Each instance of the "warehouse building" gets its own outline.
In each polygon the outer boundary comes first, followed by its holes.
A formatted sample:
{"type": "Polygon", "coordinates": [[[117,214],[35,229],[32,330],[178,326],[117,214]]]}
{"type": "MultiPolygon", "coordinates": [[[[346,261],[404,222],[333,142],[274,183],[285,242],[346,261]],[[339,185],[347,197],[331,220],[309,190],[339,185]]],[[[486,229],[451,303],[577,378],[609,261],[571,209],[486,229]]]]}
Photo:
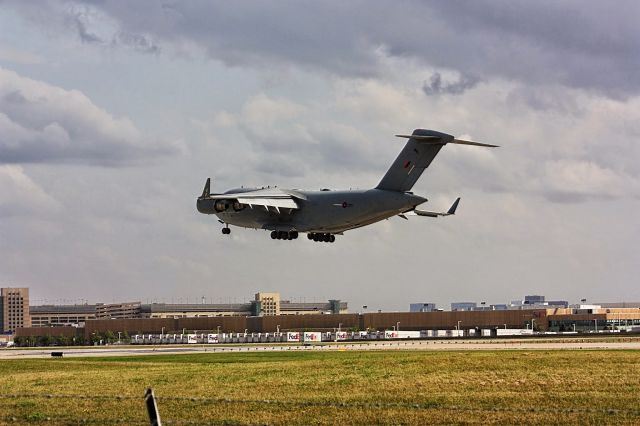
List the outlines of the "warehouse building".
{"type": "Polygon", "coordinates": [[[87,320],[83,328],[60,327],[38,328],[18,328],[16,336],[56,336],[74,333],[88,341],[94,336],[109,331],[115,333],[120,332],[130,334],[204,332],[233,333],[267,333],[309,330],[317,331],[356,330],[382,331],[386,330],[419,331],[456,331],[455,335],[472,336],[500,335],[511,330],[523,330],[567,332],[640,331],[640,308],[603,308],[599,309],[536,309],[481,311],[454,311],[387,313],[292,315],[193,317],[119,319],[101,320],[87,320]]]}
{"type": "MultiPolygon", "coordinates": [[[[254,300],[244,303],[214,303],[188,304],[158,303],[144,304],[138,301],[106,304],[44,305],[39,305],[28,307],[28,289],[11,289],[15,290],[27,290],[21,295],[26,296],[27,315],[23,318],[31,318],[35,327],[68,326],[82,326],[87,320],[102,319],[170,318],[186,318],[240,316],[253,316],[327,314],[339,314],[348,312],[348,303],[338,300],[331,300],[324,302],[292,302],[288,300],[281,300],[279,293],[257,293],[254,300]]],[[[11,306],[5,311],[12,314],[8,317],[13,320],[17,301],[6,299],[11,306]]],[[[28,327],[32,325],[22,320],[15,323],[22,327],[28,327]]],[[[13,295],[16,291],[6,293],[13,295]]]]}

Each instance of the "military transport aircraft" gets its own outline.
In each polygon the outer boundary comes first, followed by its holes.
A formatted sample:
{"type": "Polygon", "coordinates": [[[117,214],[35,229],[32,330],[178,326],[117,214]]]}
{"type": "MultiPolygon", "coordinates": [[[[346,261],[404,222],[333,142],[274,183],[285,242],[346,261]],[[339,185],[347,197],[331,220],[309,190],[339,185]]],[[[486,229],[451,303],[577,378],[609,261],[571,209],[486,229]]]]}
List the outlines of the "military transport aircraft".
{"type": "Polygon", "coordinates": [[[426,202],[426,198],[413,194],[410,190],[444,145],[457,144],[487,147],[498,147],[493,145],[457,139],[453,136],[432,130],[417,129],[410,135],[395,135],[409,140],[376,188],[366,190],[332,190],[308,191],[273,187],[232,189],[222,194],[210,194],[210,178],[208,178],[201,196],[197,198],[197,209],[202,214],[215,214],[223,225],[222,234],[230,234],[229,225],[248,228],[271,230],[271,239],[290,240],[298,238],[299,233],[307,233],[308,239],[318,242],[335,242],[335,235],[341,235],[346,231],[365,226],[397,215],[405,219],[408,214],[431,217],[454,215],[460,199],[459,197],[446,212],[419,211],[416,207],[426,202]]]}

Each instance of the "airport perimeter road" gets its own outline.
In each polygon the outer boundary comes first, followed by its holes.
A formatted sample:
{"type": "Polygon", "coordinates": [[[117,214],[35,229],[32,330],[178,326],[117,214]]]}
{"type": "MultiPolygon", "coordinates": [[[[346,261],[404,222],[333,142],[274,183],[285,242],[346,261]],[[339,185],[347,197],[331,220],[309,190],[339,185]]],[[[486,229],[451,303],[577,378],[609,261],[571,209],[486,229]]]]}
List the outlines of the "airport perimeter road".
{"type": "Polygon", "coordinates": [[[336,351],[359,350],[409,350],[444,351],[520,350],[640,350],[640,340],[620,341],[590,341],[586,339],[565,340],[557,341],[528,339],[524,340],[516,340],[512,339],[494,340],[463,340],[395,341],[382,341],[351,343],[328,343],[308,345],[273,344],[216,345],[150,346],[120,346],[68,348],[8,349],[0,350],[0,359],[43,358],[50,358],[52,352],[63,352],[64,357],[82,357],[129,356],[207,353],[260,352],[287,351],[322,351],[329,350],[336,351]]]}

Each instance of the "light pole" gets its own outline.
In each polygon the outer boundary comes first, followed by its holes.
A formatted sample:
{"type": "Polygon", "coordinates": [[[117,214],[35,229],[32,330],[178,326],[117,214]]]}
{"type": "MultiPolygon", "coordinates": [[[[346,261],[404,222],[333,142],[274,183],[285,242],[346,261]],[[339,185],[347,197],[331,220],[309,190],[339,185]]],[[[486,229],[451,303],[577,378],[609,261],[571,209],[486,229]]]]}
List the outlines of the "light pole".
{"type": "Polygon", "coordinates": [[[220,328],[221,328],[218,324],[217,329],[217,334],[220,335],[220,328]]]}
{"type": "Polygon", "coordinates": [[[400,324],[399,320],[396,324],[396,331],[399,331],[400,324]]]}
{"type": "Polygon", "coordinates": [[[164,334],[164,328],[166,327],[162,327],[161,330],[161,338],[164,334]]]}
{"type": "Polygon", "coordinates": [[[277,335],[280,335],[280,325],[275,326],[277,327],[277,335]]]}
{"type": "Polygon", "coordinates": [[[459,336],[460,326],[462,321],[460,320],[457,321],[457,326],[458,334],[459,336]]]}
{"type": "Polygon", "coordinates": [[[121,344],[121,333],[122,332],[118,331],[118,344],[121,344]]]}
{"type": "Polygon", "coordinates": [[[504,327],[506,331],[507,329],[507,325],[505,322],[504,327]]]}
{"type": "Polygon", "coordinates": [[[534,331],[534,324],[535,320],[533,317],[531,320],[531,330],[534,331]]]}

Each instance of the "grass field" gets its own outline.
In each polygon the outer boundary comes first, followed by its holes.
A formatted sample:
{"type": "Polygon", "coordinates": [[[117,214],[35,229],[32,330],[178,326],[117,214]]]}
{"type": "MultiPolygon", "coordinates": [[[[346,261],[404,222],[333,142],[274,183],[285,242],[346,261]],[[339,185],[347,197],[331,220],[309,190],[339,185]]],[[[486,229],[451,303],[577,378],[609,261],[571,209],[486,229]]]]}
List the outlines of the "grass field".
{"type": "Polygon", "coordinates": [[[0,362],[0,424],[148,424],[143,397],[146,387],[153,386],[164,424],[422,424],[435,423],[640,424],[640,353],[632,351],[595,351],[369,352],[346,351],[342,352],[296,352],[240,354],[208,354],[114,358],[15,360],[0,362]]]}

